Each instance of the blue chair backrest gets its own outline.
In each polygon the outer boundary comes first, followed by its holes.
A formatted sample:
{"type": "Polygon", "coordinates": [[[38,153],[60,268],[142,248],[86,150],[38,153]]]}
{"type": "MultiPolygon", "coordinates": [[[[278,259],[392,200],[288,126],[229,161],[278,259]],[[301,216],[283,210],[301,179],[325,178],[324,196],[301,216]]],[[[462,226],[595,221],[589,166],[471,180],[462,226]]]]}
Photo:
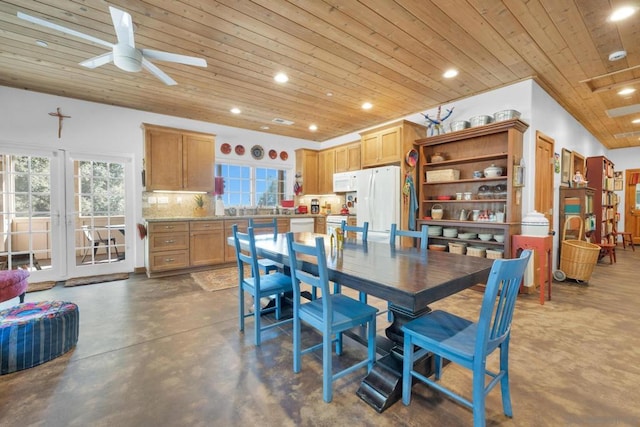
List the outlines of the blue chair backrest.
{"type": "Polygon", "coordinates": [[[273,218],[271,222],[257,222],[252,218],[250,218],[248,224],[249,227],[254,228],[254,233],[258,229],[272,229],[273,231],[274,237],[276,237],[278,233],[277,219],[273,218]]]}
{"type": "Polygon", "coordinates": [[[428,225],[423,224],[420,231],[405,230],[401,230],[397,229],[397,224],[391,224],[390,239],[390,243],[393,247],[396,243],[396,237],[411,237],[420,239],[420,249],[423,250],[427,249],[428,241],[428,225]]]}
{"type": "Polygon", "coordinates": [[[238,269],[239,278],[240,284],[244,279],[244,264],[247,264],[251,266],[251,273],[255,280],[255,288],[259,291],[260,277],[258,267],[258,259],[256,254],[255,237],[253,227],[249,227],[246,233],[239,232],[237,224],[233,224],[232,229],[234,239],[238,269]]]}
{"type": "Polygon", "coordinates": [[[475,356],[481,359],[496,348],[509,337],[515,304],[524,273],[531,256],[532,250],[524,250],[519,258],[513,259],[499,259],[494,261],[486,286],[479,317],[475,356]]]}
{"type": "Polygon", "coordinates": [[[287,232],[287,239],[289,262],[292,280],[294,300],[294,309],[298,307],[300,291],[300,282],[303,282],[315,288],[320,290],[323,302],[323,317],[326,321],[324,327],[328,328],[333,322],[332,314],[333,315],[331,298],[329,298],[330,292],[327,267],[325,246],[323,237],[315,237],[314,246],[310,246],[295,242],[293,232],[287,232]],[[311,262],[317,266],[317,275],[311,274],[301,269],[307,257],[314,258],[311,262]]]}
{"type": "Polygon", "coordinates": [[[362,238],[362,242],[367,243],[368,233],[369,222],[364,222],[362,227],[354,226],[347,225],[347,222],[343,219],[341,223],[341,228],[345,234],[345,239],[347,236],[346,232],[349,232],[362,233],[361,240],[362,238]]]}

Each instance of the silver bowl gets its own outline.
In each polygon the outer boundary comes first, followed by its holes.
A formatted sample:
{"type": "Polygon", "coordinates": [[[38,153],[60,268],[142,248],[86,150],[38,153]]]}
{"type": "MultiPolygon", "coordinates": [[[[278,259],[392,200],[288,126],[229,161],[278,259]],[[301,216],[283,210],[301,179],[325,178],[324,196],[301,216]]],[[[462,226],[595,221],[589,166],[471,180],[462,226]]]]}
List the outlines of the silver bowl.
{"type": "Polygon", "coordinates": [[[492,119],[492,117],[487,115],[478,115],[480,116],[475,116],[470,118],[469,120],[471,125],[471,127],[475,127],[485,125],[491,123],[492,119]]]}
{"type": "Polygon", "coordinates": [[[521,114],[519,111],[515,110],[505,110],[494,113],[494,121],[497,122],[514,119],[519,118],[521,114]]]}

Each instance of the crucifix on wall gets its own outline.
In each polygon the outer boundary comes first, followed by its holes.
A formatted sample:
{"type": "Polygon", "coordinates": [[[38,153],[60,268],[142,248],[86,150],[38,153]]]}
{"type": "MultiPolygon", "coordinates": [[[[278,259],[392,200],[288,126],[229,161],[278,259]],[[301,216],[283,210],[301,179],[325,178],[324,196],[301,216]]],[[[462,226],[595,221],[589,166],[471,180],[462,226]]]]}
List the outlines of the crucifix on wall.
{"type": "Polygon", "coordinates": [[[64,118],[71,118],[71,116],[67,116],[62,114],[60,110],[60,107],[58,107],[55,113],[49,113],[50,116],[58,117],[58,138],[61,138],[62,122],[64,118]]]}

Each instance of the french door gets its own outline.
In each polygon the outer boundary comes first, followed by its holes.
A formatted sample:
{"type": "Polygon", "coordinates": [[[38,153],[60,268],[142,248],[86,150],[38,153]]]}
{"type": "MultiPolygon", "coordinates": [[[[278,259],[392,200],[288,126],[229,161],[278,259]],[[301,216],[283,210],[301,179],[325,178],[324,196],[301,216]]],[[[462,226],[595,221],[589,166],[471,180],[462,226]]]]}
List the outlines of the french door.
{"type": "Polygon", "coordinates": [[[131,222],[132,212],[127,203],[127,182],[131,182],[131,159],[100,156],[94,154],[68,153],[62,150],[31,149],[0,144],[0,184],[1,188],[0,207],[2,219],[0,226],[0,269],[29,268],[31,282],[64,280],[73,277],[131,271],[133,263],[126,255],[126,248],[131,247],[132,233],[126,236],[127,224],[131,222]]]}

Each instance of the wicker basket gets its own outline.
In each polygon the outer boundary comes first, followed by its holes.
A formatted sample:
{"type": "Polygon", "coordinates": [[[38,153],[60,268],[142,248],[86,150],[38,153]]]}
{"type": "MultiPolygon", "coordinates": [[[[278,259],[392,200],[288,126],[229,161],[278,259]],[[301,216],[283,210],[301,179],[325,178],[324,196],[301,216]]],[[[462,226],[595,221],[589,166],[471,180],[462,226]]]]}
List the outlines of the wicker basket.
{"type": "Polygon", "coordinates": [[[502,259],[503,257],[503,250],[487,249],[486,254],[486,258],[491,259],[502,259]]]}
{"type": "Polygon", "coordinates": [[[459,180],[460,174],[460,170],[450,169],[441,169],[443,170],[426,171],[426,181],[431,183],[440,182],[454,181],[459,180]]]}
{"type": "Polygon", "coordinates": [[[432,207],[431,211],[431,215],[434,220],[439,220],[443,218],[443,213],[444,211],[442,205],[438,204],[434,204],[432,207]]]}
{"type": "Polygon", "coordinates": [[[560,269],[565,273],[566,277],[581,281],[588,281],[597,262],[600,251],[600,246],[591,243],[579,240],[562,240],[560,269]]]}
{"type": "Polygon", "coordinates": [[[482,247],[474,247],[472,246],[467,248],[467,254],[468,256],[481,257],[486,257],[486,249],[482,247]]]}
{"type": "Polygon", "coordinates": [[[466,245],[462,243],[455,243],[451,242],[447,245],[449,245],[449,252],[451,253],[464,255],[466,251],[466,245]]]}

